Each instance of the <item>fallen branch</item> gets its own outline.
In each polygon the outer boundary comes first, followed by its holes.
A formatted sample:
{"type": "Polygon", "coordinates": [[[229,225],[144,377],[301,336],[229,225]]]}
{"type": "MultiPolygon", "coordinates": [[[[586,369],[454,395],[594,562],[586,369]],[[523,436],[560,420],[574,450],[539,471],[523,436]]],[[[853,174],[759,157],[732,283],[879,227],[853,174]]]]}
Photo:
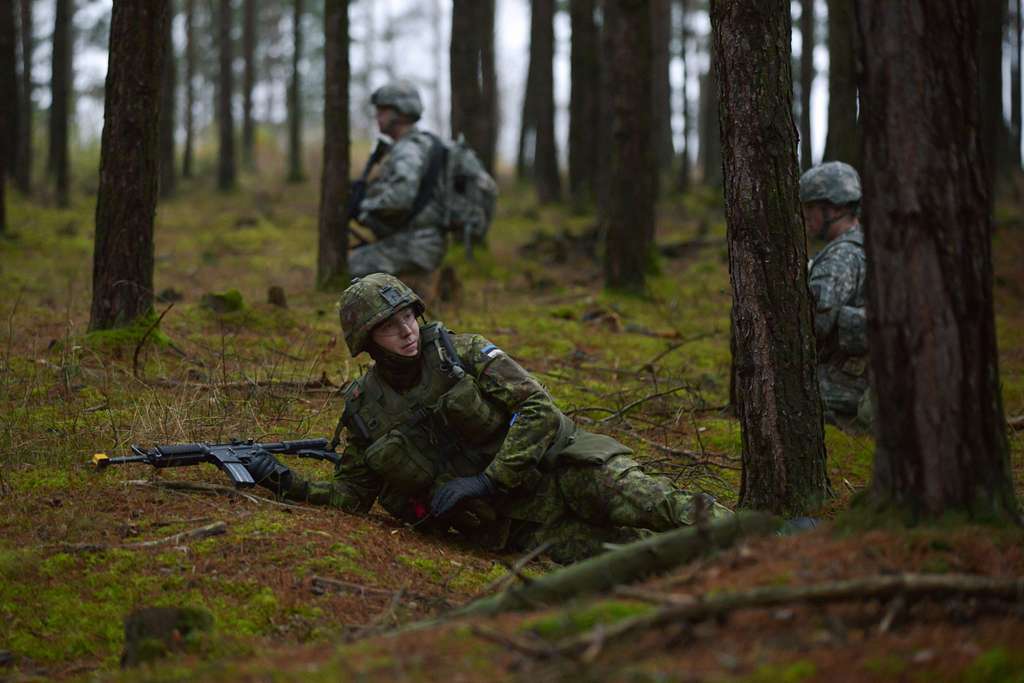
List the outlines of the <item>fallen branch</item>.
{"type": "Polygon", "coordinates": [[[305,510],[314,510],[314,508],[275,500],[249,493],[241,489],[227,486],[197,482],[154,480],[129,480],[122,483],[126,485],[155,488],[179,492],[191,492],[212,495],[226,495],[240,497],[255,503],[264,503],[283,508],[305,510]]]}
{"type": "Polygon", "coordinates": [[[702,527],[687,527],[665,532],[628,544],[537,578],[528,584],[510,588],[496,595],[473,602],[454,612],[452,616],[490,614],[559,604],[579,595],[607,591],[618,585],[632,582],[686,563],[709,552],[728,547],[744,536],[770,533],[778,529],[778,520],[771,515],[753,512],[742,512],[728,518],[719,520],[702,527]]]}
{"type": "Polygon", "coordinates": [[[273,380],[248,380],[237,382],[210,383],[164,379],[146,380],[146,384],[153,387],[209,389],[231,390],[261,388],[284,389],[292,389],[315,393],[333,393],[340,388],[327,377],[326,373],[322,373],[321,377],[315,380],[299,381],[273,380]]]}
{"type": "Polygon", "coordinates": [[[133,375],[136,379],[140,379],[138,365],[140,353],[146,341],[155,328],[157,327],[164,317],[173,307],[174,303],[172,302],[167,307],[147,329],[137,344],[134,350],[132,368],[133,366],[133,375]]]}
{"type": "MultiPolygon", "coordinates": [[[[1024,578],[1007,579],[968,575],[901,574],[892,576],[879,576],[802,586],[770,586],[703,598],[667,595],[660,596],[660,601],[667,606],[645,615],[620,621],[562,641],[552,648],[559,654],[567,655],[584,653],[598,638],[603,643],[622,639],[670,623],[682,621],[696,621],[723,616],[737,610],[803,603],[815,604],[856,600],[892,598],[963,596],[1001,598],[1013,601],[1024,601],[1024,578]]],[[[627,589],[620,592],[629,597],[656,600],[654,594],[627,589]]]]}
{"type": "MultiPolygon", "coordinates": [[[[327,592],[345,593],[362,597],[373,596],[394,598],[396,591],[389,589],[374,587],[317,575],[312,577],[310,587],[313,592],[320,594],[327,592]]],[[[443,601],[443,598],[413,592],[404,588],[400,589],[397,593],[415,600],[428,601],[443,601]]]]}
{"type": "Polygon", "coordinates": [[[504,590],[505,586],[511,582],[514,578],[518,578],[524,583],[528,583],[531,581],[530,577],[523,575],[522,571],[527,565],[549,549],[554,543],[549,540],[535,548],[514,563],[509,569],[508,573],[503,576],[496,579],[487,585],[474,596],[473,601],[486,596],[497,590],[504,590]]]}
{"type": "Polygon", "coordinates": [[[228,528],[224,521],[217,521],[211,524],[195,529],[183,532],[159,539],[126,544],[90,544],[86,543],[78,544],[64,543],[57,546],[60,550],[67,552],[98,552],[113,549],[141,549],[181,544],[188,541],[193,541],[224,534],[228,528]]]}
{"type": "Polygon", "coordinates": [[[542,659],[551,657],[558,653],[549,645],[532,643],[519,638],[501,633],[493,629],[477,624],[471,624],[470,631],[476,636],[505,648],[515,651],[533,658],[538,658],[542,659]]]}
{"type": "Polygon", "coordinates": [[[599,423],[605,423],[624,416],[627,412],[644,403],[653,399],[670,395],[689,388],[689,385],[683,384],[667,390],[653,393],[636,400],[628,404],[622,408],[616,411],[607,417],[599,420],[599,423]]]}

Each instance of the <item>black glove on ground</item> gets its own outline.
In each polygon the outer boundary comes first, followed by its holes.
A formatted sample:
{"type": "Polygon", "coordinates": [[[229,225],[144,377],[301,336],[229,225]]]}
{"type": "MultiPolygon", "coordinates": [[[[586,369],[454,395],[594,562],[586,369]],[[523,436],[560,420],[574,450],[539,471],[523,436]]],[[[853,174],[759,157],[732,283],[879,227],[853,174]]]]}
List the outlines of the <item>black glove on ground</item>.
{"type": "Polygon", "coordinates": [[[256,484],[268,489],[278,495],[285,493],[289,490],[292,482],[292,474],[289,468],[281,463],[270,453],[263,451],[256,454],[249,462],[243,463],[246,469],[252,477],[256,484]]]}
{"type": "Polygon", "coordinates": [[[435,493],[431,502],[431,512],[433,516],[440,517],[446,514],[461,501],[467,498],[474,498],[492,495],[495,491],[495,485],[486,474],[482,473],[478,475],[457,478],[447,482],[435,493]]]}

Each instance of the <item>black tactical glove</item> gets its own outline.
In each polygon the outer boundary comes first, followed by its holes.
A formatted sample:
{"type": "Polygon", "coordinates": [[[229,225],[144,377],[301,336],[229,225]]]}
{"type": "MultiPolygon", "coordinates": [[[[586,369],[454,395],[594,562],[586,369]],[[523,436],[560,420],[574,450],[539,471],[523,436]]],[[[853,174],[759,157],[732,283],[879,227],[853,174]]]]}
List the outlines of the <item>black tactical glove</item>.
{"type": "Polygon", "coordinates": [[[285,493],[290,489],[292,481],[292,474],[289,468],[281,463],[271,454],[265,451],[261,451],[243,465],[252,477],[256,484],[268,489],[278,495],[285,493]]]}
{"type": "Polygon", "coordinates": [[[457,478],[447,482],[435,493],[431,502],[431,512],[433,516],[440,517],[446,514],[460,502],[465,499],[492,495],[495,491],[495,485],[486,474],[482,473],[478,475],[457,478]]]}

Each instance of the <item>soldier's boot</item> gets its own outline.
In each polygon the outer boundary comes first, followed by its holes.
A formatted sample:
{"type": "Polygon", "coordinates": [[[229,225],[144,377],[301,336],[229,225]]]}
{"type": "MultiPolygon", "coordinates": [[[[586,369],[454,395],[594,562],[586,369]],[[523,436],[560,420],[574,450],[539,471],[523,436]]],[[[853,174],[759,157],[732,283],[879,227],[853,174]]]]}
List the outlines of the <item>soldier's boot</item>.
{"type": "Polygon", "coordinates": [[[646,474],[635,460],[622,454],[612,458],[600,466],[575,466],[567,468],[559,475],[559,484],[563,497],[573,513],[589,523],[601,526],[628,527],[663,531],[696,523],[700,513],[707,522],[732,515],[731,511],[717,503],[712,496],[703,493],[693,494],[677,489],[666,478],[646,474]]]}

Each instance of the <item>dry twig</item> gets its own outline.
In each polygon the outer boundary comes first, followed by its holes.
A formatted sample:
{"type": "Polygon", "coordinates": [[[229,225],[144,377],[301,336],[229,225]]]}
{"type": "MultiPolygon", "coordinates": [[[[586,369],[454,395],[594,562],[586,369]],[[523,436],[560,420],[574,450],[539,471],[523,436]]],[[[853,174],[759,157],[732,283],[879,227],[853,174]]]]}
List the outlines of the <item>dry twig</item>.
{"type": "Polygon", "coordinates": [[[67,552],[95,552],[112,549],[141,549],[181,544],[185,542],[198,540],[226,533],[227,527],[226,523],[222,521],[217,521],[208,525],[155,540],[124,544],[74,544],[64,543],[57,546],[60,550],[67,552]]]}
{"type": "Polygon", "coordinates": [[[255,503],[264,503],[288,509],[315,510],[311,507],[287,503],[252,494],[237,488],[214,484],[196,482],[151,480],[128,480],[123,484],[136,486],[156,488],[178,492],[193,492],[207,494],[214,494],[234,496],[240,497],[255,503]]]}

